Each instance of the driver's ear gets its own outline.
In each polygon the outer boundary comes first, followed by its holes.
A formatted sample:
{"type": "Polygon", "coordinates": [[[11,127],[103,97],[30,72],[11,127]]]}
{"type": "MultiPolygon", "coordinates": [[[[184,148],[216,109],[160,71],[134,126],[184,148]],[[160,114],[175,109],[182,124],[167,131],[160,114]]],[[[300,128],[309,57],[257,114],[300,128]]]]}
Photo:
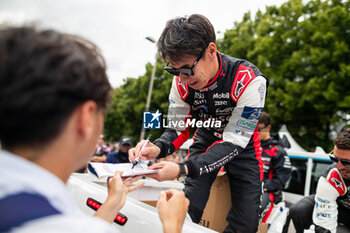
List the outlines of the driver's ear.
{"type": "Polygon", "coordinates": [[[271,131],[271,124],[267,126],[267,128],[270,132],[271,131]]]}
{"type": "Polygon", "coordinates": [[[206,51],[207,51],[207,54],[211,57],[212,57],[216,58],[217,48],[215,43],[211,42],[210,42],[206,51]]]}

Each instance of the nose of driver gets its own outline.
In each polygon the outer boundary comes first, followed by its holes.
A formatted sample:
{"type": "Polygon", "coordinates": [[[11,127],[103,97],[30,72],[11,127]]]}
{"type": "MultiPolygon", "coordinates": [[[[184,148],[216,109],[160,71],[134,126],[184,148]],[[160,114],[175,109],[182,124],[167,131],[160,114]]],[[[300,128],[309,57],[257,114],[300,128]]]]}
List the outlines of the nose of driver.
{"type": "Polygon", "coordinates": [[[191,76],[190,76],[180,73],[179,76],[181,82],[185,84],[189,83],[191,79],[191,76]]]}

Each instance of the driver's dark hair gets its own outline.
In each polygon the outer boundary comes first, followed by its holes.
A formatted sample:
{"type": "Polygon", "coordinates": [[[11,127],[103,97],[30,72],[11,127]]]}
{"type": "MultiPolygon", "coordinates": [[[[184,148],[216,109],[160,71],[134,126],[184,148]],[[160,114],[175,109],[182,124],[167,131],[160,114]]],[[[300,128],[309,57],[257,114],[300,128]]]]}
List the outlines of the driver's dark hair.
{"type": "Polygon", "coordinates": [[[0,141],[4,148],[11,148],[19,146],[41,147],[54,139],[62,130],[70,116],[77,107],[86,101],[91,100],[96,102],[99,110],[105,110],[109,101],[111,87],[107,77],[105,63],[96,45],[80,37],[61,33],[51,30],[38,30],[33,27],[15,27],[1,26],[0,31],[0,141]]]}
{"type": "Polygon", "coordinates": [[[350,150],[350,128],[347,128],[339,134],[338,135],[335,140],[334,143],[335,146],[339,149],[346,150],[350,150]]]}
{"type": "Polygon", "coordinates": [[[265,112],[262,112],[261,114],[258,122],[264,124],[266,126],[271,125],[271,119],[269,114],[265,112]]]}
{"type": "Polygon", "coordinates": [[[202,52],[209,44],[211,42],[216,43],[216,38],[214,28],[208,19],[202,15],[198,14],[194,14],[187,17],[180,17],[172,19],[167,22],[165,27],[157,43],[158,55],[165,61],[181,61],[184,55],[190,55],[198,57],[202,52]]]}

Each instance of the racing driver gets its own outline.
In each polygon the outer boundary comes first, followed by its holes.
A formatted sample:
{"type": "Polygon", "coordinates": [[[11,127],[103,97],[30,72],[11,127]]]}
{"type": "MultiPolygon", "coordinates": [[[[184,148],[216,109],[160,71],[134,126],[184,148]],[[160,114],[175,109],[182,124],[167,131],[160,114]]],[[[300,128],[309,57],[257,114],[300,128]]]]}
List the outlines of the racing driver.
{"type": "MultiPolygon", "coordinates": [[[[223,165],[229,177],[231,192],[232,205],[227,217],[228,225],[224,232],[233,232],[256,233],[258,226],[258,214],[261,192],[262,169],[260,145],[257,127],[258,120],[264,106],[267,84],[267,79],[256,66],[245,60],[234,58],[217,51],[214,28],[207,18],[197,13],[188,17],[179,17],[168,21],[157,44],[158,54],[168,64],[163,68],[175,76],[172,83],[169,98],[170,103],[168,111],[168,127],[161,136],[142,150],[143,159],[162,158],[176,151],[189,137],[189,128],[195,125],[197,129],[193,137],[194,141],[189,150],[188,159],[182,163],[163,162],[152,165],[150,169],[161,168],[160,172],[153,176],[159,180],[175,179],[185,179],[184,192],[190,201],[189,214],[194,222],[199,223],[208,199],[211,186],[219,170],[223,165]]],[[[130,160],[134,161],[145,141],[143,139],[137,146],[129,151],[130,160]]]]}

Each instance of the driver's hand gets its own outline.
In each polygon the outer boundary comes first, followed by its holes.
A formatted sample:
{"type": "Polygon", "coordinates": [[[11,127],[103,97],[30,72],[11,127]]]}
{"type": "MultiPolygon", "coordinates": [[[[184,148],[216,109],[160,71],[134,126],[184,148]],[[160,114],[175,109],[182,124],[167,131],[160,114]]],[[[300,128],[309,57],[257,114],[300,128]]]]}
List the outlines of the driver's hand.
{"type": "MultiPolygon", "coordinates": [[[[144,147],[141,153],[141,160],[152,160],[155,158],[157,158],[160,153],[160,148],[152,143],[150,142],[149,142],[146,147],[144,147]]],[[[138,157],[141,149],[144,143],[146,143],[146,140],[142,140],[133,148],[128,151],[129,155],[129,161],[132,162],[138,157]]]]}

